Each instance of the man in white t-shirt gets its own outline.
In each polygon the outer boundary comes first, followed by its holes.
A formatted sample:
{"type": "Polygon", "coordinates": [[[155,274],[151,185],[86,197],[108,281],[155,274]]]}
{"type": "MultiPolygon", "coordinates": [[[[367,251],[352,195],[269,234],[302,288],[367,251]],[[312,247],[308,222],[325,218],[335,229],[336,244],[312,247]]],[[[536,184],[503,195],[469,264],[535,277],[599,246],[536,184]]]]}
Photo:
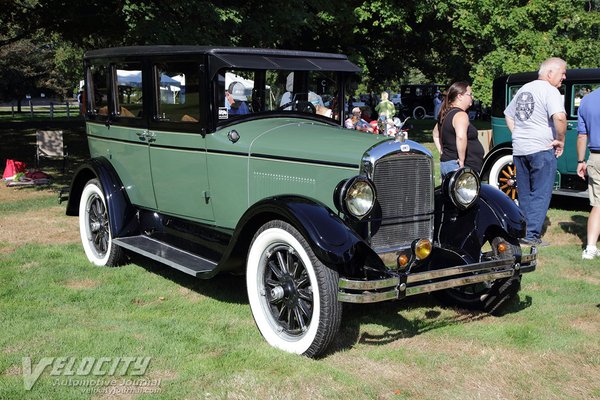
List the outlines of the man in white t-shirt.
{"type": "Polygon", "coordinates": [[[557,157],[562,155],[567,124],[563,98],[558,89],[566,77],[566,62],[559,58],[549,58],[541,64],[538,74],[538,79],[528,83],[519,89],[504,112],[507,125],[512,133],[513,158],[516,170],[519,199],[519,205],[524,214],[527,224],[526,236],[520,242],[529,245],[543,246],[548,244],[541,240],[541,233],[552,195],[557,165],[557,157]]]}

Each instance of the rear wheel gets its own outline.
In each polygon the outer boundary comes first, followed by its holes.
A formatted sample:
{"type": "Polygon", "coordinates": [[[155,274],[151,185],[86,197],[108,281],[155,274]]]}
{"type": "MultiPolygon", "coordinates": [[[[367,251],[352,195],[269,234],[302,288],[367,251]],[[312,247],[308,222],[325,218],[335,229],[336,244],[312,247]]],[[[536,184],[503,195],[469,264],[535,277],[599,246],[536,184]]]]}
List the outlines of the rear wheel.
{"type": "MultiPolygon", "coordinates": [[[[444,302],[464,308],[484,311],[492,314],[496,312],[506,301],[515,296],[520,289],[521,275],[517,274],[512,277],[477,283],[470,285],[445,290],[438,293],[437,294],[444,302]]],[[[491,259],[505,259],[514,257],[514,254],[519,251],[519,246],[508,242],[507,240],[501,237],[496,237],[488,242],[490,247],[491,259]],[[500,243],[503,243],[506,247],[506,251],[501,253],[497,250],[500,243]]]]}
{"type": "Polygon", "coordinates": [[[100,266],[117,266],[124,260],[124,253],[123,249],[113,243],[110,227],[108,209],[106,205],[105,196],[98,180],[93,179],[88,182],[84,188],[80,199],[79,214],[80,235],[83,247],[87,257],[94,264],[100,266]]]}
{"type": "Polygon", "coordinates": [[[341,320],[342,305],[337,300],[337,290],[338,274],[319,261],[304,238],[294,227],[282,221],[271,221],[261,227],[253,239],[247,261],[246,281],[250,306],[257,326],[263,336],[270,345],[285,351],[313,357],[322,353],[332,341],[338,330],[341,320]]]}
{"type": "Polygon", "coordinates": [[[418,106],[413,109],[413,117],[416,119],[424,119],[426,115],[426,111],[424,107],[420,106],[418,106]]]}

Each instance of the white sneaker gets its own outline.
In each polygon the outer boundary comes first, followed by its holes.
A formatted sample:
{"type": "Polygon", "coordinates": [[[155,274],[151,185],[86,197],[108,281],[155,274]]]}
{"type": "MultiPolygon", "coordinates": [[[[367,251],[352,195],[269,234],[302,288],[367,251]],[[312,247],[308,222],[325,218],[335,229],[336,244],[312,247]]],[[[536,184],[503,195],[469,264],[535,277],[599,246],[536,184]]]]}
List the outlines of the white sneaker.
{"type": "Polygon", "coordinates": [[[592,260],[592,259],[600,257],[600,251],[599,249],[593,250],[588,250],[587,248],[583,250],[582,255],[582,259],[587,260],[592,260]]]}

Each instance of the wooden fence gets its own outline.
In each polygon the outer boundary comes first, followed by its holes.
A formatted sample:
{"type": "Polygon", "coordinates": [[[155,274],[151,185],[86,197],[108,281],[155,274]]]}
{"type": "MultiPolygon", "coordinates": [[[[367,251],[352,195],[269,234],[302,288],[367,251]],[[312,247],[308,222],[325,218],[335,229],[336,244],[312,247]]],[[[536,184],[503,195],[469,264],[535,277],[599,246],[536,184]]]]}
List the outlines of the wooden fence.
{"type": "MultiPolygon", "coordinates": [[[[54,102],[48,102],[36,105],[33,101],[29,100],[21,105],[22,114],[25,111],[31,118],[38,117],[46,117],[53,118],[61,116],[72,117],[77,117],[80,113],[79,105],[76,101],[54,102]]],[[[10,112],[12,118],[16,117],[18,107],[14,103],[10,106],[0,107],[4,114],[5,113],[10,112]]]]}

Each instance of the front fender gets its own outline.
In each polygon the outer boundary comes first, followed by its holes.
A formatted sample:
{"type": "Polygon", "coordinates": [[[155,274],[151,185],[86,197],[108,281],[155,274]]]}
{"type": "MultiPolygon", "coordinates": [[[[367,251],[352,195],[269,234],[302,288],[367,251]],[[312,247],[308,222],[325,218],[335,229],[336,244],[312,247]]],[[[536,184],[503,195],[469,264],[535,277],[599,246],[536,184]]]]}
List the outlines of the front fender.
{"type": "Polygon", "coordinates": [[[117,173],[107,159],[103,157],[98,157],[87,161],[87,162],[79,167],[75,173],[71,183],[69,197],[65,214],[76,217],[79,213],[79,207],[81,195],[84,188],[88,181],[95,178],[99,180],[107,204],[110,226],[113,237],[121,237],[131,235],[137,233],[138,223],[136,213],[136,209],[131,205],[124,187],[117,173]]]}
{"type": "Polygon", "coordinates": [[[240,220],[234,233],[232,242],[236,246],[225,258],[238,265],[242,262],[242,256],[246,254],[255,232],[265,223],[271,220],[278,219],[284,220],[294,226],[305,238],[320,261],[331,267],[335,267],[343,276],[364,276],[364,265],[379,271],[385,271],[383,262],[364,240],[330,209],[320,202],[303,197],[289,195],[274,197],[262,200],[249,208],[240,220]]]}
{"type": "Polygon", "coordinates": [[[511,237],[517,239],[525,236],[526,228],[526,223],[524,215],[517,205],[505,194],[501,191],[488,184],[482,184],[480,190],[480,199],[489,208],[493,215],[483,220],[479,220],[479,226],[486,232],[491,225],[498,225],[511,237]]]}
{"type": "Polygon", "coordinates": [[[502,192],[487,184],[482,184],[479,197],[476,204],[466,210],[458,210],[449,201],[445,201],[441,192],[435,193],[438,197],[436,212],[435,236],[441,247],[447,248],[462,254],[468,254],[471,262],[476,262],[479,258],[482,247],[485,241],[495,236],[503,236],[516,245],[518,238],[525,236],[525,219],[519,208],[502,192]]]}

